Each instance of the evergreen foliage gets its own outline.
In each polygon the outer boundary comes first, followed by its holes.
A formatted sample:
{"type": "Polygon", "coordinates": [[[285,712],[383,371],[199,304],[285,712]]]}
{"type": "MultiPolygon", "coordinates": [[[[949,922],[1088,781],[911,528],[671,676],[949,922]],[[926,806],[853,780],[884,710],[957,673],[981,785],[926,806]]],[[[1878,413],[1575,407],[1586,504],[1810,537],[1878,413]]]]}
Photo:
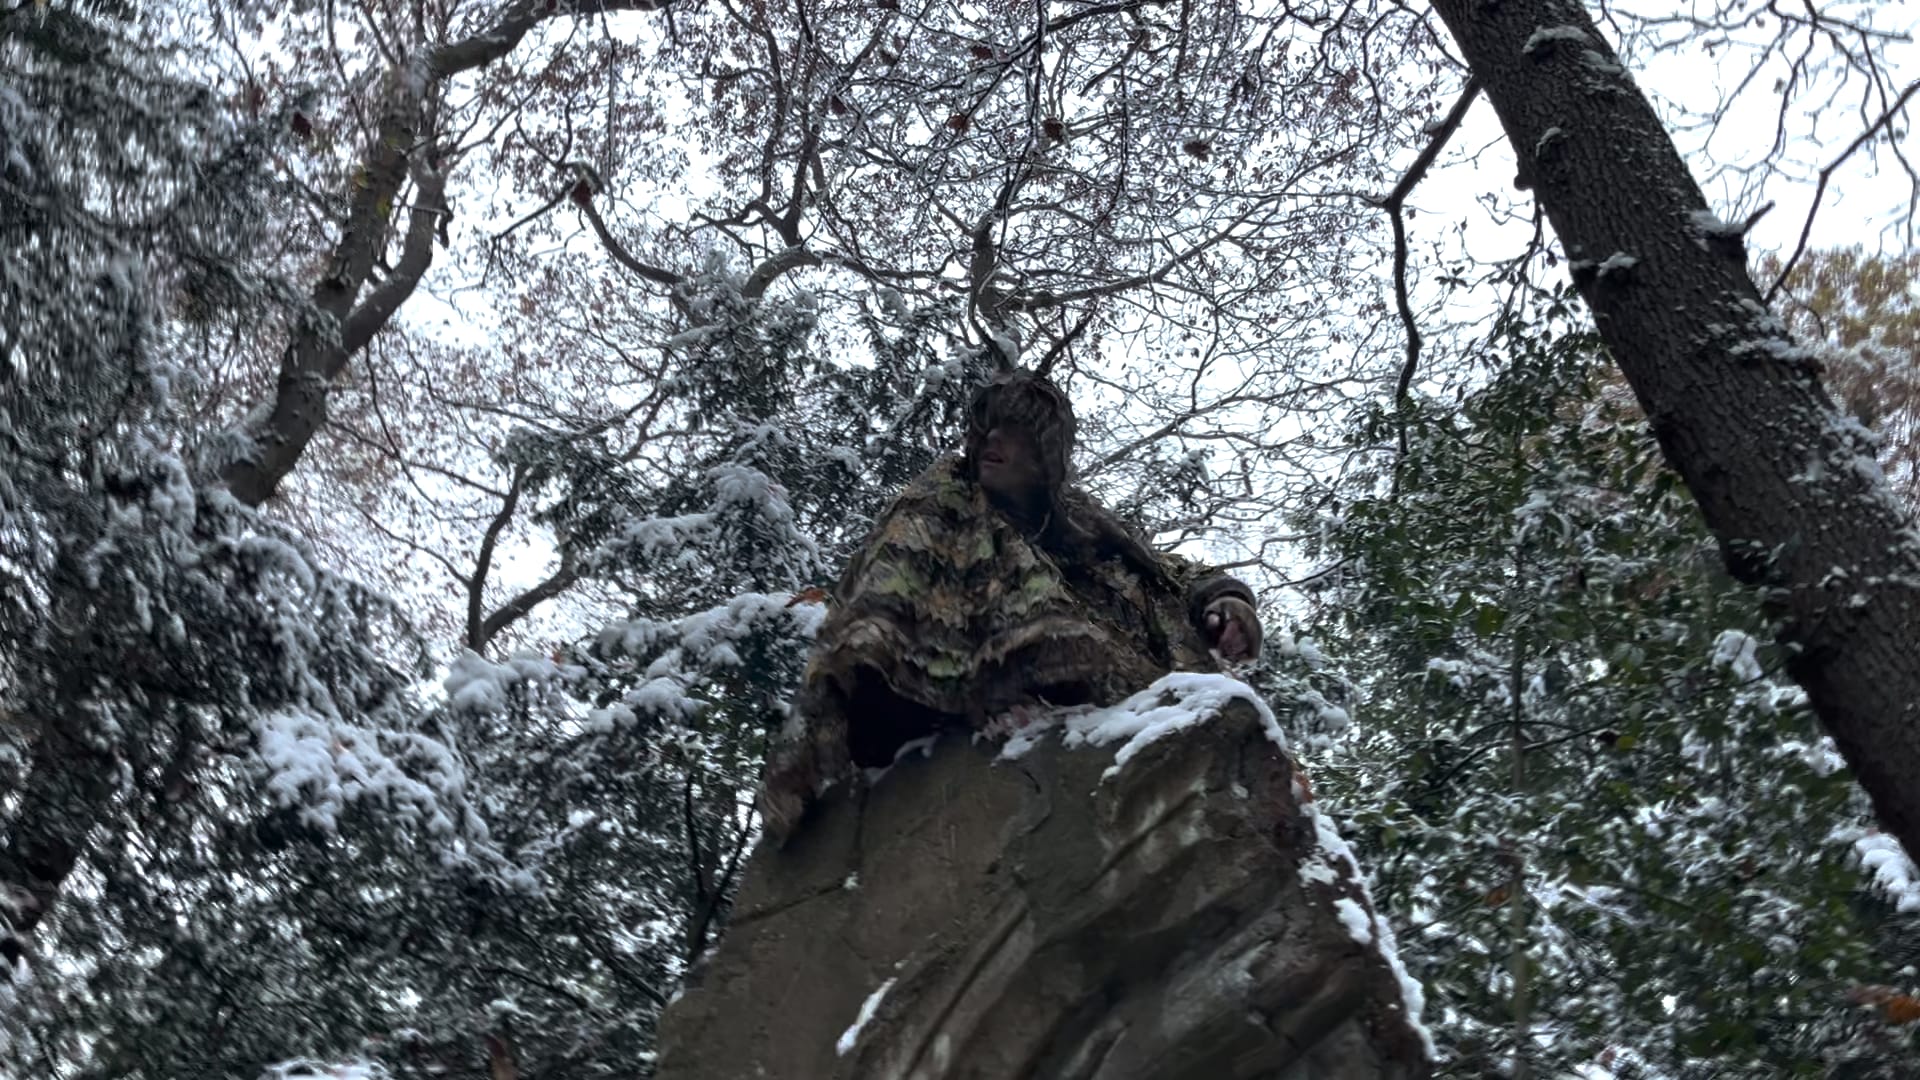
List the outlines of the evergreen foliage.
{"type": "MultiPolygon", "coordinates": [[[[836,572],[892,494],[958,441],[964,403],[989,362],[958,338],[1027,327],[1098,358],[1060,367],[1082,407],[1091,489],[1162,539],[1225,538],[1269,571],[1290,557],[1262,535],[1295,482],[1332,459],[1314,420],[1398,355],[1347,335],[1373,302],[1345,276],[1361,230],[1347,190],[1377,182],[1452,74],[1437,62],[1376,82],[1378,51],[1444,52],[1406,8],[1357,33],[1332,15],[1209,8],[1189,25],[1156,5],[1093,5],[1068,13],[944,10],[928,45],[867,36],[873,4],[832,4],[818,33],[798,5],[685,12],[678,68],[608,34],[532,77],[511,63],[473,71],[473,100],[419,86],[419,109],[483,129],[540,93],[605,94],[606,139],[651,183],[683,179],[658,101],[615,98],[633,70],[656,99],[688,93],[726,176],[761,193],[722,192],[691,227],[632,226],[641,284],[603,276],[604,258],[542,251],[559,215],[492,240],[522,303],[443,385],[376,386],[362,355],[333,389],[333,421],[300,469],[338,483],[333,499],[246,508],[216,478],[245,440],[216,342],[336,333],[310,300],[360,169],[355,92],[417,74],[374,42],[291,46],[275,93],[218,82],[192,21],[266,17],[265,4],[0,3],[0,1077],[291,1079],[300,1075],[604,1077],[644,1074],[660,1010],[721,933],[756,825],[752,797],[836,572]],[[509,478],[498,506],[448,512],[480,540],[464,641],[341,573],[352,504],[375,524],[447,498],[439,488],[384,502],[418,460],[440,473],[509,478]],[[559,568],[501,608],[494,546],[511,526],[559,568]],[[562,634],[501,633],[532,607],[565,597],[562,634]],[[374,444],[384,394],[407,438],[374,444]]],[[[1464,400],[1368,411],[1343,450],[1366,465],[1303,523],[1318,574],[1309,636],[1272,635],[1261,688],[1291,717],[1323,804],[1345,817],[1429,999],[1450,1072],[1479,1076],[1523,1055],[1539,1074],[1600,1067],[1620,1076],[1895,1076],[1920,1054],[1920,893],[1811,718],[1750,595],[1734,583],[1595,342],[1561,301],[1500,323],[1464,400]]],[[[1912,436],[1911,403],[1887,390],[1912,358],[1911,261],[1815,260],[1804,319],[1836,318],[1891,437],[1912,436]]],[[[522,137],[491,146],[492,183],[543,199],[574,135],[531,111],[522,137]]],[[[502,25],[538,39],[546,16],[519,2],[465,8],[411,45],[502,25]]],[[[546,211],[620,207],[582,172],[546,211]]],[[[382,338],[429,374],[444,358],[413,325],[382,338]]],[[[444,185],[440,146],[401,166],[444,185]]],[[[551,5],[609,17],[648,4],[551,5]]],[[[392,254],[403,214],[377,206],[392,254]]],[[[1913,442],[1886,459],[1912,481],[1913,442]]],[[[303,1],[283,27],[322,25],[303,1]]]]}
{"type": "Polygon", "coordinates": [[[1403,950],[1439,1009],[1434,1025],[1456,1075],[1478,1075],[1522,1055],[1544,1076],[1598,1063],[1646,1076],[1821,1075],[1844,1064],[1852,1075],[1896,1075],[1920,1043],[1857,1005],[1857,988],[1909,976],[1920,924],[1871,894],[1850,847],[1871,825],[1862,799],[1780,666],[1753,598],[1728,578],[1686,492],[1666,469],[1593,334],[1573,329],[1564,297],[1530,320],[1505,319],[1484,350],[1491,379],[1457,405],[1427,399],[1396,413],[1376,409],[1355,432],[1353,446],[1376,464],[1352,477],[1344,510],[1317,522],[1319,556],[1338,566],[1322,579],[1316,630],[1357,682],[1363,719],[1314,772],[1319,797],[1347,815],[1379,899],[1395,910],[1403,950]],[[1395,443],[1405,425],[1405,456],[1376,452],[1395,443]]]}
{"type": "Polygon", "coordinates": [[[274,962],[268,943],[309,963],[325,956],[324,942],[291,940],[291,927],[251,920],[280,882],[310,881],[317,867],[287,859],[294,837],[325,834],[373,801],[393,820],[433,824],[421,841],[446,850],[465,827],[462,766],[446,745],[413,722],[412,684],[423,672],[419,650],[386,603],[319,567],[298,537],[236,504],[183,457],[169,389],[195,373],[162,360],[163,317],[183,278],[229,311],[261,310],[286,294],[251,268],[274,192],[261,166],[273,143],[271,125],[237,126],[162,44],[165,27],[117,4],[53,8],[19,4],[0,14],[0,624],[0,929],[10,979],[0,985],[0,1072],[12,1075],[141,1075],[130,1054],[207,1056],[209,1029],[228,1039],[218,1053],[263,1062],[288,1030],[254,1041],[233,1019],[282,1004],[303,1014],[317,1003],[284,1001],[277,973],[231,978],[274,962]]]}

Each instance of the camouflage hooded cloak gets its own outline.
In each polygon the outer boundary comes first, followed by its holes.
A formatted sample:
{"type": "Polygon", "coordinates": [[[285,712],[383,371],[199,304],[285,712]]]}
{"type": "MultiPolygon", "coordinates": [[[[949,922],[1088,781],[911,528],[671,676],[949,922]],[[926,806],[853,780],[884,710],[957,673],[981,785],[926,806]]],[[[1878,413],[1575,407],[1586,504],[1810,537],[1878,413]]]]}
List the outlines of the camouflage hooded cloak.
{"type": "Polygon", "coordinates": [[[888,764],[901,743],[944,729],[976,727],[1018,705],[1113,704],[1172,670],[1211,671],[1219,669],[1197,627],[1206,605],[1225,595],[1254,600],[1248,586],[1177,557],[1157,555],[1086,494],[1068,482],[1075,423],[1066,398],[1048,380],[1009,372],[982,389],[971,406],[965,452],[934,464],[899,495],[851,559],[834,590],[795,705],[800,729],[773,752],[762,805],[770,833],[783,838],[819,790],[864,768],[888,764]],[[988,431],[1015,423],[1035,434],[1049,500],[1040,524],[1021,523],[994,505],[977,479],[977,464],[988,431]]]}

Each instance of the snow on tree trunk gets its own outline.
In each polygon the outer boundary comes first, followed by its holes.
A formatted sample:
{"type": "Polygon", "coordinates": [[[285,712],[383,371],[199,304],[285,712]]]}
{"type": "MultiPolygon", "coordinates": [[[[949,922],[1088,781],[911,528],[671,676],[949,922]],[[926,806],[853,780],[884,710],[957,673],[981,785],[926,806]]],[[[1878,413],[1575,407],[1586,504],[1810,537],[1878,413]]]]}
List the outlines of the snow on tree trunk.
{"type": "Polygon", "coordinates": [[[1035,1076],[1064,1078],[1419,1077],[1429,1072],[1418,985],[1405,977],[1343,842],[1313,806],[1294,763],[1269,740],[1278,732],[1256,706],[1215,691],[1237,685],[1221,676],[1174,676],[1122,707],[1069,721],[1065,739],[1021,733],[1009,746],[1028,750],[1016,759],[954,740],[907,753],[863,798],[832,792],[783,851],[764,844],[753,856],[726,938],[660,1024],[658,1080],[727,1080],[749,1076],[980,1078],[1035,1076]],[[1130,740],[1114,755],[1076,747],[1121,739],[1130,740]]]}
{"type": "Polygon", "coordinates": [[[1739,229],[1716,218],[1648,102],[1578,0],[1437,0],[1436,5],[1495,108],[1519,159],[1519,183],[1533,187],[1570,260],[1574,281],[1594,313],[1597,328],[1639,399],[1667,459],[1688,483],[1737,578],[1761,587],[1784,621],[1783,636],[1796,653],[1789,666],[1887,826],[1912,853],[1920,849],[1920,684],[1920,536],[1875,463],[1872,435],[1836,407],[1821,386],[1817,365],[1763,302],[1748,275],[1739,229]]]}

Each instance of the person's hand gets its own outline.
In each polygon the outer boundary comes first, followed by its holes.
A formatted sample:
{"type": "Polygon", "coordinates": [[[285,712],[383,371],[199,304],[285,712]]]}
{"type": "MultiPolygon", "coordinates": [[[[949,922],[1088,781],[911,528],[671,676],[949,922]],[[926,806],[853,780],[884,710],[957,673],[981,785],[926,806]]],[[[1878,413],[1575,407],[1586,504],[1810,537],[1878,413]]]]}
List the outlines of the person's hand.
{"type": "Polygon", "coordinates": [[[1204,612],[1200,629],[1208,646],[1229,662],[1240,662],[1258,657],[1262,641],[1262,631],[1255,609],[1238,596],[1223,596],[1209,603],[1204,612]]]}

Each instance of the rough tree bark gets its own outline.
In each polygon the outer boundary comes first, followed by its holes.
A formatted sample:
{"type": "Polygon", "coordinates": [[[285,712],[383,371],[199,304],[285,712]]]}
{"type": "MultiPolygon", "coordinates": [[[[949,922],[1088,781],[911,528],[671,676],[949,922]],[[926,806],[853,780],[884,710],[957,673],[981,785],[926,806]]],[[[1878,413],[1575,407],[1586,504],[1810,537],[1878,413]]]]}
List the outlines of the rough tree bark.
{"type": "Polygon", "coordinates": [[[1739,228],[1719,223],[1648,102],[1578,0],[1435,0],[1435,5],[1495,108],[1519,161],[1519,184],[1532,186],[1570,261],[1574,281],[1593,312],[1598,329],[1649,418],[1666,458],[1687,483],[1739,580],[1761,587],[1782,620],[1789,669],[1870,797],[1881,823],[1920,858],[1920,535],[1875,464],[1865,431],[1833,405],[1806,350],[1797,347],[1750,280],[1739,228]]]}
{"type": "Polygon", "coordinates": [[[908,1080],[1198,1080],[1424,1077],[1425,1051],[1350,858],[1335,852],[1294,764],[1269,742],[1251,707],[1236,701],[1207,723],[1148,744],[1105,780],[1114,755],[1048,740],[1015,762],[995,761],[993,748],[953,738],[901,762],[862,799],[832,792],[783,851],[764,844],[751,858],[726,937],[661,1020],[657,1080],[729,1080],[758,1076],[908,1080]]]}

